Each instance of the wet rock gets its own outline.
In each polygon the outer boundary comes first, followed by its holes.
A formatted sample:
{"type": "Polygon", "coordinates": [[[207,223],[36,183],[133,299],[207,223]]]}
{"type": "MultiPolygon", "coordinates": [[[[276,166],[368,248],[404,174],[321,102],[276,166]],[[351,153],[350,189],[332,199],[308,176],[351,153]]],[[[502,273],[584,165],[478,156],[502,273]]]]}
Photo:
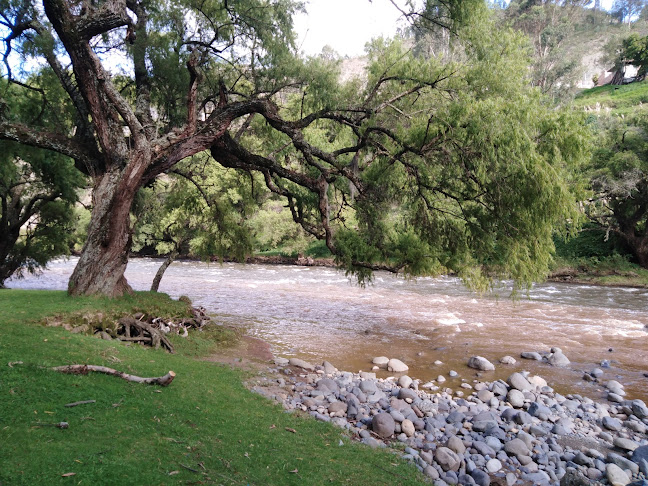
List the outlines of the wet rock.
{"type": "Polygon", "coordinates": [[[330,362],[326,361],[324,361],[322,365],[322,366],[326,375],[331,375],[338,371],[330,362]]]}
{"type": "Polygon", "coordinates": [[[500,361],[501,364],[510,365],[514,365],[516,362],[515,358],[512,357],[507,355],[501,358],[500,361]]]}
{"type": "Polygon", "coordinates": [[[621,468],[614,464],[608,464],[606,467],[606,475],[609,483],[613,486],[626,486],[630,483],[630,479],[626,473],[621,468]]]}
{"type": "Polygon", "coordinates": [[[395,430],[395,422],[393,418],[390,414],[386,413],[378,413],[373,417],[372,422],[372,429],[375,433],[381,437],[386,438],[390,437],[394,434],[395,430]]]}
{"type": "Polygon", "coordinates": [[[380,368],[385,369],[386,369],[389,362],[389,358],[382,356],[381,357],[377,357],[373,358],[372,363],[380,368]]]}
{"type": "Polygon", "coordinates": [[[387,366],[388,371],[390,371],[396,373],[405,372],[409,370],[409,367],[401,361],[397,359],[393,358],[388,361],[387,366]]]}
{"type": "Polygon", "coordinates": [[[468,359],[468,367],[482,371],[490,371],[495,369],[494,365],[485,358],[480,356],[474,356],[468,359]]]}
{"type": "Polygon", "coordinates": [[[551,353],[547,358],[547,361],[550,365],[560,367],[564,367],[570,365],[570,360],[560,351],[551,353]]]}
{"type": "Polygon", "coordinates": [[[521,355],[522,358],[527,359],[541,361],[542,357],[539,353],[535,352],[522,352],[521,355]]]}

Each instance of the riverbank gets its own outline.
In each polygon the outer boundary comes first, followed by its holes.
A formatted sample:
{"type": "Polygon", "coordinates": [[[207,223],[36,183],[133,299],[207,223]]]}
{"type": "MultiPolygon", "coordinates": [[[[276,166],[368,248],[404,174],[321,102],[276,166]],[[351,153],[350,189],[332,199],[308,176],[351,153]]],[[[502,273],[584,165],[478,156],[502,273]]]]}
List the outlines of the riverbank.
{"type": "MultiPolygon", "coordinates": [[[[255,380],[251,388],[280,402],[286,410],[301,410],[324,422],[331,422],[349,431],[363,443],[372,448],[395,447],[438,486],[454,484],[487,486],[491,484],[576,485],[601,484],[646,486],[648,482],[648,408],[642,400],[623,400],[623,386],[614,380],[605,379],[609,402],[598,403],[586,397],[556,393],[543,378],[525,373],[511,373],[507,380],[487,381],[488,371],[494,366],[478,356],[468,362],[472,367],[487,370],[476,374],[473,380],[464,379],[459,391],[446,388],[440,383],[423,383],[406,375],[407,366],[398,360],[378,356],[373,363],[401,372],[386,379],[379,379],[374,372],[354,373],[339,371],[327,361],[318,367],[299,359],[275,359],[274,377],[255,380]]],[[[602,369],[595,369],[591,379],[604,381],[602,369]]],[[[558,348],[549,357],[567,361],[558,348]]],[[[500,366],[506,366],[516,360],[504,356],[500,366]]]]}
{"type": "Polygon", "coordinates": [[[242,386],[251,373],[204,360],[213,352],[220,333],[217,325],[210,331],[191,331],[188,338],[170,335],[176,354],[70,332],[61,327],[47,327],[39,323],[47,316],[86,315],[149,312],[164,318],[186,316],[187,306],[160,295],[141,293],[122,299],[70,298],[62,291],[1,290],[0,299],[0,485],[101,484],[169,484],[280,485],[327,484],[425,484],[424,477],[413,467],[387,451],[376,452],[353,441],[350,435],[328,424],[292,414],[242,386]],[[91,364],[105,366],[139,376],[159,376],[174,370],[176,377],[168,387],[132,383],[104,374],[70,375],[59,373],[49,368],[73,364],[91,364]]]}

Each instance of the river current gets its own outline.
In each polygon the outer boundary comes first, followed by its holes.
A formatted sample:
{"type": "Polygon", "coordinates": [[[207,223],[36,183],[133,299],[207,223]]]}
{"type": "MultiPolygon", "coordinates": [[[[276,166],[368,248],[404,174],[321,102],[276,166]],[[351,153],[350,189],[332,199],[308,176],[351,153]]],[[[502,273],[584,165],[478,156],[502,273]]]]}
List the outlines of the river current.
{"type": "MultiPolygon", "coordinates": [[[[443,385],[456,389],[462,378],[471,382],[476,372],[466,367],[467,358],[474,355],[484,356],[496,365],[496,371],[483,373],[483,379],[505,378],[513,371],[527,370],[544,377],[557,391],[579,393],[593,397],[603,397],[602,386],[582,381],[583,372],[598,367],[604,359],[610,362],[603,379],[615,379],[625,384],[628,398],[648,398],[648,326],[648,290],[552,283],[538,284],[527,294],[511,301],[505,287],[499,296],[480,296],[469,291],[455,278],[445,277],[410,280],[380,272],[376,273],[373,284],[361,287],[340,272],[332,268],[226,263],[222,265],[180,260],[169,266],[159,289],[175,297],[185,295],[208,310],[216,322],[245,328],[249,335],[268,341],[275,355],[321,362],[325,358],[341,370],[371,370],[371,359],[376,356],[399,358],[410,366],[409,376],[427,381],[442,375],[449,380],[443,385]],[[521,351],[548,352],[552,346],[560,347],[572,363],[568,368],[554,368],[544,363],[520,359],[521,351]],[[511,355],[518,360],[514,366],[497,363],[505,355],[511,355]],[[448,377],[449,370],[456,370],[460,376],[454,379],[448,377]]],[[[42,274],[8,282],[7,287],[39,289],[66,289],[68,280],[77,259],[53,261],[42,274]]],[[[153,259],[132,259],[125,275],[134,289],[147,291],[161,261],[153,259]]]]}

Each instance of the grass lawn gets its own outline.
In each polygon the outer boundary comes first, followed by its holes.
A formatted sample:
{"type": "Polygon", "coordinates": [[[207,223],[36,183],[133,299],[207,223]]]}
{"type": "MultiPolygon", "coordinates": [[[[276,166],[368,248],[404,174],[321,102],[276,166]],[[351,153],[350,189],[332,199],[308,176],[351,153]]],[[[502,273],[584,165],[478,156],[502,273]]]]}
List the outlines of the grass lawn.
{"type": "Polygon", "coordinates": [[[351,442],[339,428],[283,411],[281,407],[247,390],[242,384],[246,372],[197,359],[213,350],[219,332],[197,333],[187,339],[173,338],[176,355],[72,333],[60,327],[47,327],[41,324],[46,316],[100,311],[108,315],[147,310],[161,316],[181,315],[187,311],[186,306],[163,295],[143,293],[117,300],[93,298],[69,298],[64,292],[4,290],[0,291],[0,485],[108,484],[113,485],[216,484],[230,485],[405,484],[428,484],[415,468],[388,451],[376,450],[351,442]],[[141,376],[161,376],[171,369],[178,374],[169,387],[143,385],[100,374],[67,375],[51,371],[49,367],[77,363],[104,365],[141,376]],[[97,402],[69,408],[65,403],[93,399],[97,402]],[[62,430],[50,424],[68,422],[70,427],[62,430]]]}
{"type": "Polygon", "coordinates": [[[582,91],[575,99],[573,103],[577,107],[586,107],[594,108],[598,102],[603,113],[608,107],[613,113],[626,115],[637,112],[638,110],[645,109],[648,102],[648,82],[644,81],[620,86],[607,85],[582,91]]]}

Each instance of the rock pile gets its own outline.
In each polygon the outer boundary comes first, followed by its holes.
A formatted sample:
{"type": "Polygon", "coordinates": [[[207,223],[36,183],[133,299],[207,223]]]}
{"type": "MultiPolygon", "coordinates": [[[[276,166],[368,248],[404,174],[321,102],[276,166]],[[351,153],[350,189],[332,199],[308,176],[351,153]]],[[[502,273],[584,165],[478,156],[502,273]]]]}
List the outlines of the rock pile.
{"type": "MultiPolygon", "coordinates": [[[[395,441],[405,444],[404,456],[438,485],[454,484],[486,486],[490,484],[580,485],[597,484],[648,486],[648,409],[642,400],[624,400],[618,382],[607,382],[608,394],[619,396],[619,401],[597,403],[579,395],[562,395],[556,392],[540,377],[522,373],[512,373],[506,381],[475,381],[456,392],[447,388],[432,394],[419,388],[419,381],[406,376],[378,379],[374,373],[339,372],[328,363],[319,367],[291,360],[298,369],[288,370],[288,360],[279,359],[277,371],[288,376],[271,380],[275,390],[278,383],[283,391],[271,395],[281,401],[286,409],[303,411],[322,421],[332,422],[347,429],[360,441],[372,447],[383,447],[395,441]]],[[[391,360],[379,359],[373,363],[380,367],[387,367],[391,360]]],[[[256,391],[268,394],[267,388],[255,387],[256,391]]],[[[553,356],[563,354],[552,349],[553,356]]]]}

